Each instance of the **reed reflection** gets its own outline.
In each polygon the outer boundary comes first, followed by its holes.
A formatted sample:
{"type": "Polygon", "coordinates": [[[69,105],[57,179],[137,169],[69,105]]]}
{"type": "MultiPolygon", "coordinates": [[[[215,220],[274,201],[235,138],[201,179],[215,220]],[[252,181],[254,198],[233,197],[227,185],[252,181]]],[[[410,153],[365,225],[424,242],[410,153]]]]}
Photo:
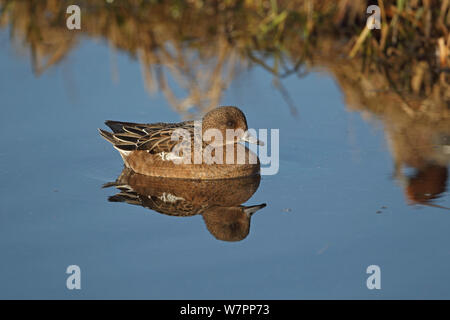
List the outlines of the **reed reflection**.
{"type": "Polygon", "coordinates": [[[249,235],[251,219],[254,213],[266,206],[266,204],[243,206],[242,204],[249,200],[259,187],[260,175],[232,179],[202,180],[175,179],[155,177],[138,174],[126,167],[115,182],[105,184],[104,187],[115,187],[120,191],[107,199],[112,202],[122,202],[144,207],[166,215],[181,217],[187,217],[201,214],[208,230],[216,239],[226,241],[241,241],[249,235]]]}

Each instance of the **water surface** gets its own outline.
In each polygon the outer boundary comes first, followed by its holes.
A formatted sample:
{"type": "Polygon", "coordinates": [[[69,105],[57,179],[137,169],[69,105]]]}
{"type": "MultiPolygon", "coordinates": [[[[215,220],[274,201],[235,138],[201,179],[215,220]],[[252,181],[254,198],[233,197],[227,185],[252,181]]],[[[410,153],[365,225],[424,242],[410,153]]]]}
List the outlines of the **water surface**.
{"type": "MultiPolygon", "coordinates": [[[[115,53],[119,82],[111,80],[111,52],[104,42],[84,39],[63,63],[36,77],[28,58],[19,56],[8,41],[7,31],[0,32],[0,92],[2,99],[0,170],[0,220],[0,298],[145,298],[168,299],[228,298],[262,299],[359,298],[450,298],[450,248],[450,211],[425,205],[411,205],[405,187],[393,178],[394,163],[384,122],[373,116],[349,111],[339,88],[332,76],[314,72],[303,78],[290,77],[282,81],[298,109],[298,116],[293,116],[278,90],[273,88],[271,75],[259,67],[240,73],[225,92],[221,104],[238,106],[245,112],[250,128],[276,128],[280,130],[280,169],[277,175],[262,177],[259,188],[246,205],[267,203],[267,207],[254,214],[249,234],[244,240],[230,243],[215,239],[207,230],[201,216],[180,218],[161,214],[139,206],[107,201],[115,190],[102,188],[103,184],[115,180],[122,170],[122,161],[118,153],[98,135],[97,130],[108,119],[142,122],[176,122],[184,119],[174,111],[161,93],[149,96],[144,87],[139,64],[122,52],[115,53]],[[73,264],[79,265],[82,273],[82,290],[66,289],[66,267],[73,264]],[[366,268],[374,264],[380,266],[382,273],[382,290],[368,290],[366,268]]],[[[450,197],[446,190],[433,203],[450,208],[450,197]]]]}

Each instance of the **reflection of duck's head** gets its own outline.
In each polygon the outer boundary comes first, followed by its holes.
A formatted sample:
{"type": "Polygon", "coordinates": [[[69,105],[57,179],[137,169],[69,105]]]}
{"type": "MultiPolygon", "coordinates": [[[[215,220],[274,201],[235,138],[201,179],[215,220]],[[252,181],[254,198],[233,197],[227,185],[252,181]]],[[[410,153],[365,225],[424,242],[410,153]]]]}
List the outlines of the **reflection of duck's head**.
{"type": "Polygon", "coordinates": [[[417,171],[416,174],[408,179],[407,186],[405,191],[409,200],[414,203],[426,204],[437,198],[446,191],[447,185],[448,172],[446,167],[434,165],[430,165],[417,171]]]}
{"type": "Polygon", "coordinates": [[[221,207],[214,207],[206,210],[202,215],[207,228],[213,236],[220,240],[227,241],[240,241],[247,237],[250,229],[250,222],[252,214],[266,206],[265,203],[260,205],[251,206],[221,207]]]}
{"type": "Polygon", "coordinates": [[[126,168],[115,182],[106,184],[106,187],[113,186],[120,190],[120,192],[108,198],[110,202],[124,202],[145,207],[166,215],[177,216],[191,216],[201,213],[208,230],[218,239],[228,241],[236,241],[244,239],[249,233],[251,215],[258,210],[266,206],[265,204],[245,207],[240,205],[249,199],[256,191],[259,185],[260,175],[240,178],[219,180],[191,180],[162,178],[140,175],[126,168]]]}

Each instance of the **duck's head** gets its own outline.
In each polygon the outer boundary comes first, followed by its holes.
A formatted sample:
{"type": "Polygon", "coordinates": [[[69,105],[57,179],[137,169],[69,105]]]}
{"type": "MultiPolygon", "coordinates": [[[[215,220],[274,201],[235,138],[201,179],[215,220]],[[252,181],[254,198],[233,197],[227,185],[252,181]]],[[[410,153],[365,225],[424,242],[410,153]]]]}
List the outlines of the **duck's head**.
{"type": "Polygon", "coordinates": [[[246,118],[243,112],[239,108],[232,106],[224,106],[212,110],[204,115],[202,122],[202,133],[208,135],[207,140],[210,135],[214,135],[217,130],[221,132],[223,139],[223,144],[227,144],[236,143],[242,141],[263,145],[265,145],[249,133],[246,118]]]}

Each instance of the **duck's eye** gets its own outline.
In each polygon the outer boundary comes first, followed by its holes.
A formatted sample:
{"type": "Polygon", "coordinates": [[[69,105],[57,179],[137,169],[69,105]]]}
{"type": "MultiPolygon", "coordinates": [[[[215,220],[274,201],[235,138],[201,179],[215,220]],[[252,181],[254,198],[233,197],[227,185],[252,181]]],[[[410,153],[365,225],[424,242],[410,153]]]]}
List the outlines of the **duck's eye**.
{"type": "Polygon", "coordinates": [[[227,126],[230,127],[234,127],[234,121],[231,121],[231,120],[227,122],[227,126]]]}

